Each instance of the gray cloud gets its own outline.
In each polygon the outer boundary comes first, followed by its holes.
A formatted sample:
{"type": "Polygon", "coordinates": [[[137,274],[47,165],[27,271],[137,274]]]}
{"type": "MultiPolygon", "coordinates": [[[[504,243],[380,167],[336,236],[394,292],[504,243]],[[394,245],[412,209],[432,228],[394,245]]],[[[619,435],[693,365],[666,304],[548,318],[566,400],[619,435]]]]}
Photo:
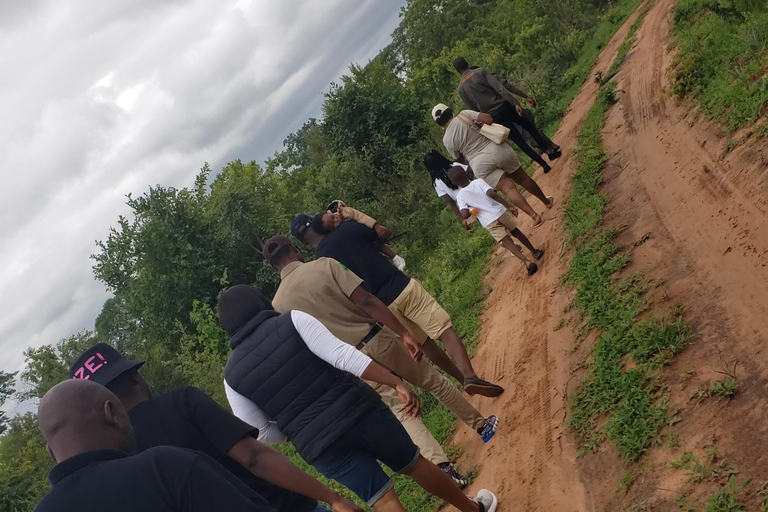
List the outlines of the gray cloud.
{"type": "Polygon", "coordinates": [[[319,117],[323,91],[354,62],[366,62],[388,43],[403,2],[336,0],[321,3],[302,0],[275,2],[239,0],[217,2],[169,0],[103,2],[82,0],[74,2],[0,0],[0,61],[5,65],[0,80],[0,101],[4,122],[0,124],[0,163],[5,181],[0,194],[0,367],[11,371],[20,368],[25,348],[49,343],[90,326],[108,294],[92,277],[90,255],[95,249],[93,241],[104,238],[119,214],[128,214],[124,201],[125,193],[141,194],[150,185],[188,186],[205,160],[216,170],[233,158],[261,161],[280,148],[283,139],[311,116],[319,117]]]}

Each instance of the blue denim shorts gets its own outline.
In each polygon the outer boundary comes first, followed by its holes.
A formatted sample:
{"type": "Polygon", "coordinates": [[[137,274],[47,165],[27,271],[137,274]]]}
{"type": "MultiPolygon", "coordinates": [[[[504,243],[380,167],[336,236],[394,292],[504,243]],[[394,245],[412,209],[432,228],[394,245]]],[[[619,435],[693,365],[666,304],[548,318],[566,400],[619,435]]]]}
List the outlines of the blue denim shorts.
{"type": "Polygon", "coordinates": [[[394,486],[394,482],[384,471],[380,465],[379,461],[397,473],[407,473],[418,460],[420,455],[419,450],[401,424],[390,410],[382,403],[363,418],[359,423],[321,453],[313,465],[321,474],[340,483],[352,491],[371,507],[394,486]]]}

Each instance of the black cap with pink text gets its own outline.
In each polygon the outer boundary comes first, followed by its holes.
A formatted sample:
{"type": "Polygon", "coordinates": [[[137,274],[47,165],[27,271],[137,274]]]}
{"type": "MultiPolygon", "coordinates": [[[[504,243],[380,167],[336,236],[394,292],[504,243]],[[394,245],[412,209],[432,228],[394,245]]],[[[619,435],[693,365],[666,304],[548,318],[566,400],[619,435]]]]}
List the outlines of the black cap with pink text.
{"type": "Polygon", "coordinates": [[[106,386],[113,380],[126,372],[140,368],[144,363],[144,361],[129,360],[124,358],[118,351],[109,345],[104,343],[99,343],[94,345],[82,353],[75,363],[70,368],[69,373],[69,377],[79,379],[91,380],[99,384],[106,386]]]}

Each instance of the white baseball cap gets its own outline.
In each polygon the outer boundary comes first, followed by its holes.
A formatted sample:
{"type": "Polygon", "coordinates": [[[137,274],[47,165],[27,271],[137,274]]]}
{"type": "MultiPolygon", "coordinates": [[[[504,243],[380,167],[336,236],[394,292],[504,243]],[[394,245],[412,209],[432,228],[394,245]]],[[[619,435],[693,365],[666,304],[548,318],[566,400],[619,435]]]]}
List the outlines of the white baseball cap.
{"type": "Polygon", "coordinates": [[[440,104],[435,105],[432,110],[432,116],[435,121],[438,121],[444,111],[448,110],[449,108],[448,106],[442,103],[438,103],[440,104]]]}

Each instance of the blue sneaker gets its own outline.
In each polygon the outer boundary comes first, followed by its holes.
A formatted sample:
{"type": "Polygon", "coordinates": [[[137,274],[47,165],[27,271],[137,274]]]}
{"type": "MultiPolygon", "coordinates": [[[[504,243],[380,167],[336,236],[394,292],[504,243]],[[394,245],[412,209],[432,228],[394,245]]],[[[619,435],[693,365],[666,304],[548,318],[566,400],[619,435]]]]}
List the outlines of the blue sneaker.
{"type": "Polygon", "coordinates": [[[477,431],[481,437],[484,443],[486,443],[494,436],[496,428],[498,424],[498,418],[494,415],[487,417],[484,424],[477,431]]]}

